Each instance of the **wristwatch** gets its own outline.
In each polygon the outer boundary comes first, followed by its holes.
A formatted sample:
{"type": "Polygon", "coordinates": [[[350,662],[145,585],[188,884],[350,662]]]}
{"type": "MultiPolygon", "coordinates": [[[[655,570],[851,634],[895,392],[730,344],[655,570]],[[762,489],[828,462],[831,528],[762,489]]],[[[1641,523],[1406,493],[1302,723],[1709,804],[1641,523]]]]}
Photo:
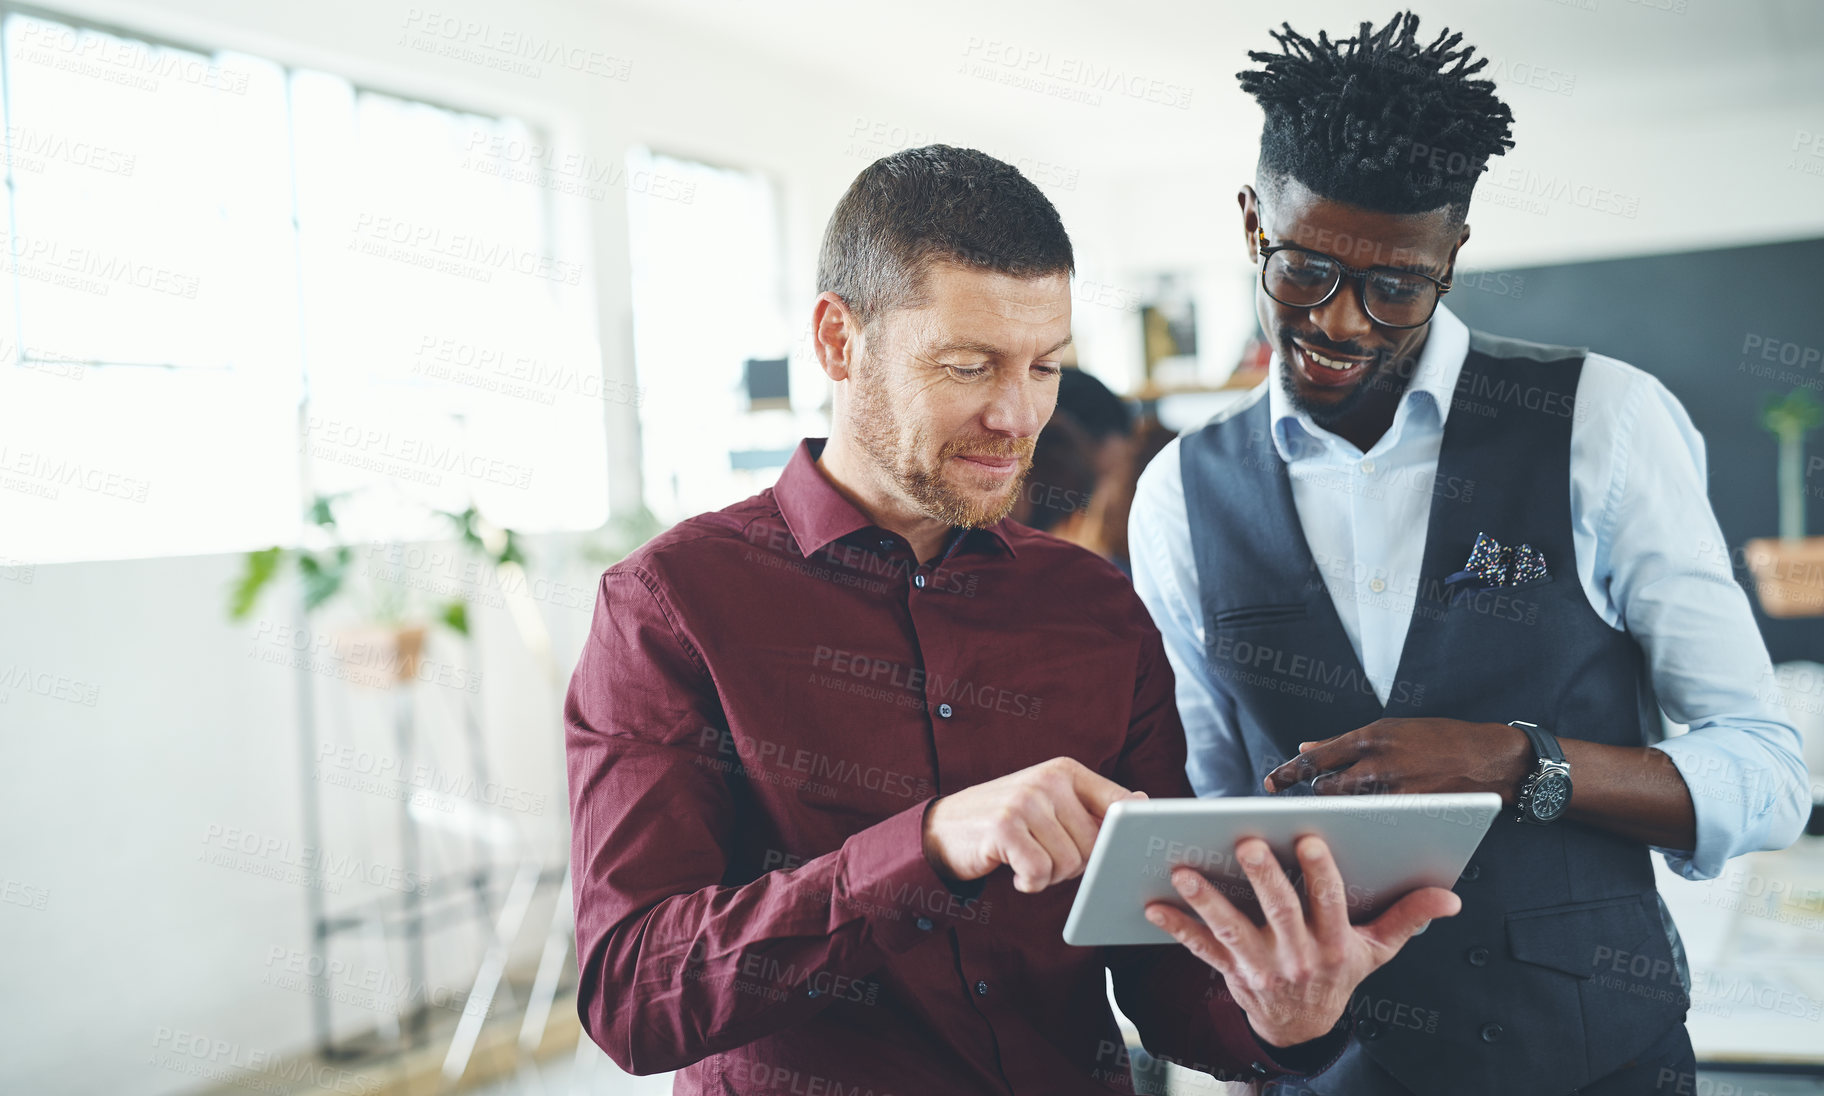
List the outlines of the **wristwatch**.
{"type": "Polygon", "coordinates": [[[1522,782],[1516,801],[1516,821],[1542,825],[1560,818],[1568,807],[1572,793],[1569,764],[1566,760],[1555,736],[1534,724],[1516,720],[1508,724],[1522,730],[1530,741],[1535,757],[1534,767],[1522,782]]]}

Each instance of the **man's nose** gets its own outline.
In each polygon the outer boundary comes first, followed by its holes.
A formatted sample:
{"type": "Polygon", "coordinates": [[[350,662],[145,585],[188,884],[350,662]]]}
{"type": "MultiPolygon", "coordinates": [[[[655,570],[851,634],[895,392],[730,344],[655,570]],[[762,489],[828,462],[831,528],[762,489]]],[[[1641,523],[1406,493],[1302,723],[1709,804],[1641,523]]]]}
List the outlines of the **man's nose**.
{"type": "Polygon", "coordinates": [[[1040,384],[1023,376],[997,383],[991,398],[982,415],[983,425],[994,433],[1022,437],[1034,436],[1042,428],[1052,395],[1040,384]]]}
{"type": "Polygon", "coordinates": [[[1360,279],[1344,277],[1342,284],[1326,303],[1310,310],[1311,320],[1333,345],[1354,341],[1371,335],[1374,329],[1374,321],[1366,314],[1362,297],[1364,288],[1360,279]]]}

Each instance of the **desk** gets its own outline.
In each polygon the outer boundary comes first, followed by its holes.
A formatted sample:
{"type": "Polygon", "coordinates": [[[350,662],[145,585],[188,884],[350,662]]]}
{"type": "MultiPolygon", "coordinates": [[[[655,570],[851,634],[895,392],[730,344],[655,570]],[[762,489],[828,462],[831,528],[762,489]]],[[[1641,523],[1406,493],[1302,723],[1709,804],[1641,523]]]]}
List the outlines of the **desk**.
{"type": "Polygon", "coordinates": [[[1700,1061],[1753,1061],[1824,1066],[1824,837],[1802,837],[1788,850],[1751,854],[1732,860],[1718,879],[1695,883],[1677,876],[1656,859],[1659,887],[1680,929],[1692,970],[1692,1008],[1687,1024],[1700,1061]]]}

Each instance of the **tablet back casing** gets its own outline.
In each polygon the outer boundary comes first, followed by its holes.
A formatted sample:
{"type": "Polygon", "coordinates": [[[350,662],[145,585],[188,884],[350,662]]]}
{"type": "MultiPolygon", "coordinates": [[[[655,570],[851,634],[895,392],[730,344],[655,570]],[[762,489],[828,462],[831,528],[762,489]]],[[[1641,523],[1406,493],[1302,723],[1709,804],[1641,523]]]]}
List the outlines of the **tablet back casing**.
{"type": "Polygon", "coordinates": [[[1172,869],[1181,865],[1196,868],[1257,924],[1261,920],[1251,885],[1234,854],[1235,843],[1248,835],[1265,839],[1295,885],[1302,888],[1293,850],[1297,837],[1312,833],[1326,840],[1341,873],[1352,922],[1368,921],[1409,891],[1426,886],[1453,887],[1502,805],[1495,793],[1342,796],[1330,797],[1124,800],[1113,805],[1102,824],[1062,935],[1071,945],[1096,946],[1172,943],[1171,936],[1145,919],[1144,907],[1155,900],[1190,909],[1169,882],[1172,869]]]}

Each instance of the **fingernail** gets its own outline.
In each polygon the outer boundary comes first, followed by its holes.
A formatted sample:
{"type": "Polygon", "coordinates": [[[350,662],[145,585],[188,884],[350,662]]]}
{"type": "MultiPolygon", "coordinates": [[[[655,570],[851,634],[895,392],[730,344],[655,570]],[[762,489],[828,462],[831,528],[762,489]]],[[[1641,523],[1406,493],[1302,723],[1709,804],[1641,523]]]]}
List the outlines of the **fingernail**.
{"type": "Polygon", "coordinates": [[[1159,911],[1150,907],[1145,911],[1148,921],[1157,926],[1163,926],[1165,919],[1163,914],[1159,911]]]}
{"type": "Polygon", "coordinates": [[[1172,879],[1173,885],[1181,895],[1188,897],[1196,892],[1198,885],[1198,881],[1194,873],[1186,872],[1174,872],[1172,879]]]}

